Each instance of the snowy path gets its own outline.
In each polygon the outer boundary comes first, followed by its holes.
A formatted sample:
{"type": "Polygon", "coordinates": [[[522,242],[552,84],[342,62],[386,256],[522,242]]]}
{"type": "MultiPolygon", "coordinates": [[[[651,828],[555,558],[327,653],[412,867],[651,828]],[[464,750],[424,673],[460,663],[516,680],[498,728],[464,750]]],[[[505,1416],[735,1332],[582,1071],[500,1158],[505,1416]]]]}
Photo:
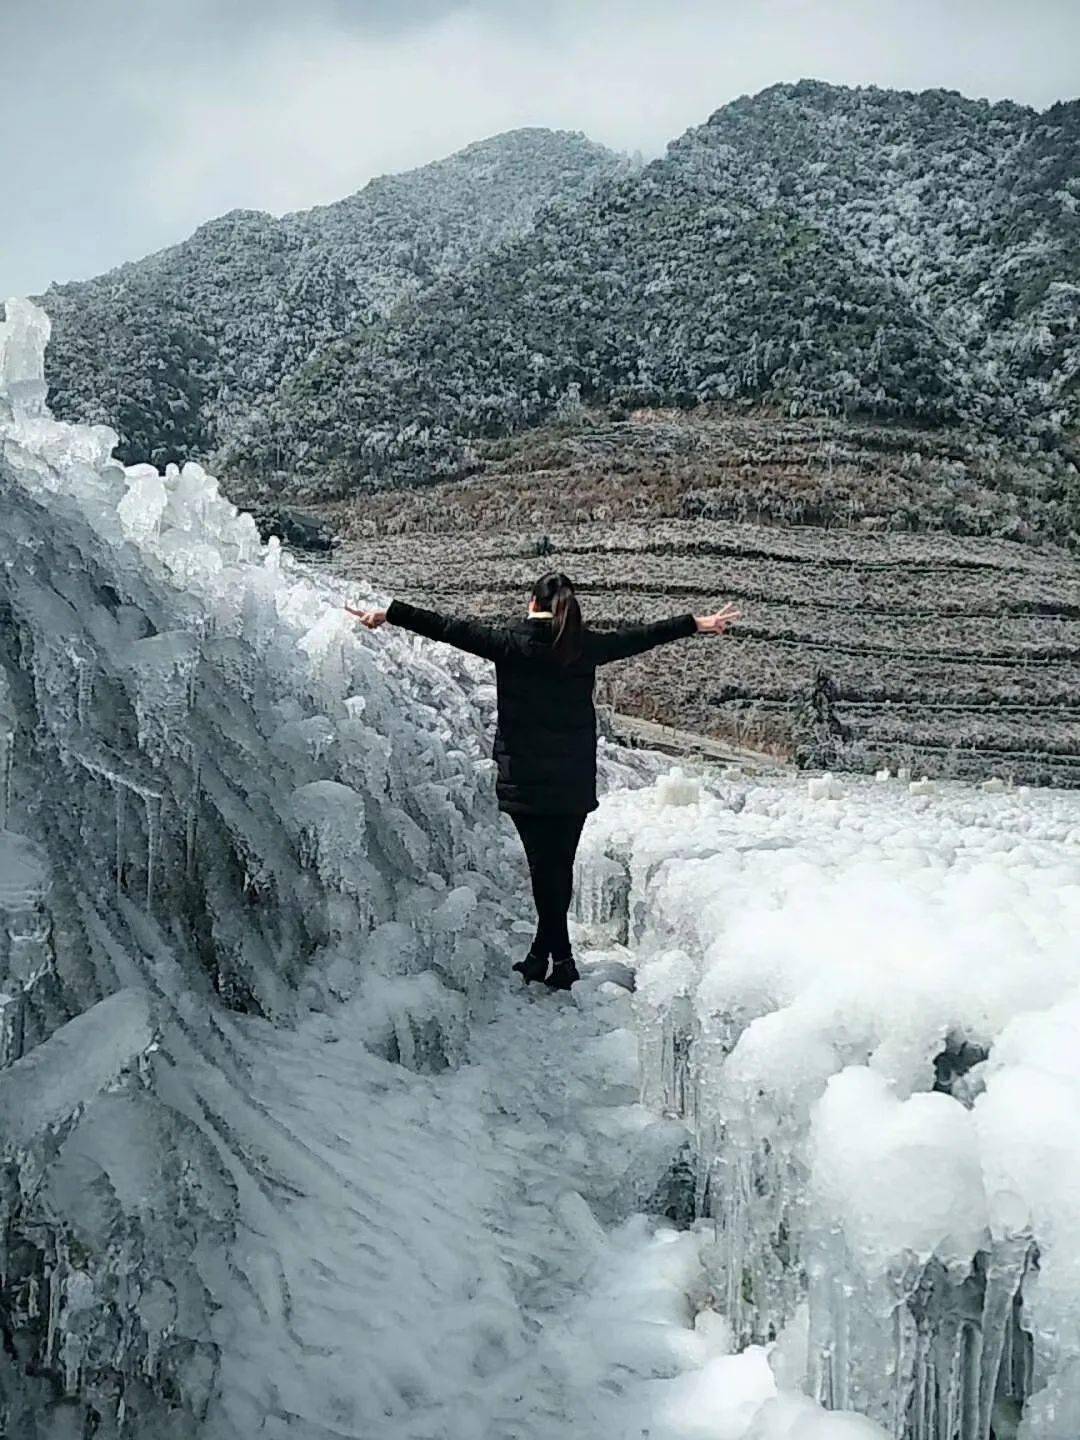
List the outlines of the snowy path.
{"type": "MultiPolygon", "coordinates": [[[[627,1147],[651,1118],[636,1102],[633,1040],[619,1026],[630,1006],[629,996],[587,980],[571,998],[506,987],[491,1021],[474,1028],[469,1063],[439,1076],[422,1076],[375,1058],[350,1033],[349,1007],[292,1031],[243,1020],[251,1099],[297,1139],[267,1156],[276,1179],[272,1201],[263,1194],[233,1259],[254,1286],[244,1306],[222,1311],[222,1408],[208,1427],[209,1434],[466,1440],[638,1436],[648,1433],[640,1397],[625,1393],[629,1372],[609,1339],[582,1326],[592,1276],[608,1243],[586,1201],[603,1211],[626,1163],[627,1147]]],[[[653,1324],[659,1354],[672,1347],[672,1326],[653,1324]]],[[[655,1245],[641,1223],[623,1245],[655,1245]]]]}

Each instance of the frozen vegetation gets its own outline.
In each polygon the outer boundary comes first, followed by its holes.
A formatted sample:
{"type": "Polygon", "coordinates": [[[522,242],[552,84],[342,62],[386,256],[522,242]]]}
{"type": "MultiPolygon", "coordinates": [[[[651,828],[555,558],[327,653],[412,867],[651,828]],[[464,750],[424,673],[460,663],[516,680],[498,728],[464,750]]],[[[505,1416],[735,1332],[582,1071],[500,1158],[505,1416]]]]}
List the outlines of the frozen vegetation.
{"type": "Polygon", "coordinates": [[[810,80],[775,86],[725,105],[641,169],[578,136],[531,129],[497,137],[406,175],[382,178],[339,205],[281,219],[240,211],[207,224],[183,245],[89,282],[52,287],[43,301],[58,323],[49,375],[59,413],[70,419],[103,419],[120,429],[126,459],[219,459],[229,483],[271,494],[331,495],[461,475],[472,467],[478,440],[526,428],[584,402],[692,407],[702,402],[775,402],[787,413],[964,423],[976,437],[1005,436],[1036,453],[1075,454],[1080,328],[1080,101],[1038,111],[1008,102],[991,105],[951,92],[848,88],[810,80]]]}
{"type": "Polygon", "coordinates": [[[122,458],[158,462],[205,458],[229,442],[238,445],[279,387],[332,343],[348,333],[379,331],[389,316],[445,275],[462,269],[488,248],[529,228],[537,209],[554,199],[572,203],[603,176],[627,167],[627,161],[578,134],[526,128],[478,142],[444,160],[401,174],[378,177],[357,193],[333,204],[279,217],[255,211],[234,211],[206,223],[183,243],[85,282],[53,285],[42,302],[55,322],[48,367],[53,407],[64,419],[106,421],[117,429],[122,458]]]}
{"type": "Polygon", "coordinates": [[[427,286],[378,329],[360,329],[328,346],[287,380],[226,455],[229,471],[257,486],[332,494],[469,473],[479,440],[524,429],[584,403],[693,407],[704,402],[772,403],[785,413],[961,424],[979,441],[990,435],[1075,461],[1080,336],[1080,101],[1038,112],[1008,103],[990,105],[945,91],[912,93],[802,81],[737,99],[671,143],[665,156],[635,173],[610,175],[571,201],[539,208],[534,224],[427,286]]]}
{"type": "Polygon", "coordinates": [[[112,461],[113,433],[55,422],[44,409],[44,315],[12,301],[0,330],[0,1037],[0,1432],[18,1440],[238,1440],[564,1440],[1074,1440],[1080,1429],[1078,1086],[1080,806],[1074,796],[952,786],[695,778],[604,748],[606,798],[584,833],[578,915],[584,980],[573,996],[532,999],[505,979],[529,932],[516,838],[494,810],[485,740],[494,695],[484,666],[395,632],[357,633],[343,622],[341,583],[296,566],[192,464],[164,472],[112,461]]]}

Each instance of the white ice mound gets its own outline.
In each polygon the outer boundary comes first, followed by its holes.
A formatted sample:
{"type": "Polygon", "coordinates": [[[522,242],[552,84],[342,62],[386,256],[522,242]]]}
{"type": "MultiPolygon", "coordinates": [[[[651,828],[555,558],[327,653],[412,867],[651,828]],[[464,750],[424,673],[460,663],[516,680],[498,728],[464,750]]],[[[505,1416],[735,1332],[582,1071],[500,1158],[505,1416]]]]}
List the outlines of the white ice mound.
{"type": "Polygon", "coordinates": [[[761,1409],[753,1435],[863,1435],[870,1421],[898,1440],[954,1435],[1012,1435],[1023,1410],[1022,1440],[1075,1440],[1080,1406],[1080,860],[1076,845],[1080,794],[1006,792],[954,785],[907,787],[845,777],[843,804],[830,803],[831,777],[793,777],[762,785],[704,785],[696,806],[674,813],[638,792],[612,796],[584,831],[577,913],[595,931],[632,947],[645,1099],[688,1127],[696,1148],[696,1204],[716,1225],[704,1262],[738,1344],[767,1343],[809,1314],[803,1384],[832,1411],[855,1410],[869,1419],[761,1409]]]}
{"type": "Polygon", "coordinates": [[[668,773],[657,780],[655,789],[658,803],[670,807],[681,807],[695,805],[700,797],[700,787],[695,777],[688,775],[677,767],[673,767],[668,773]]]}

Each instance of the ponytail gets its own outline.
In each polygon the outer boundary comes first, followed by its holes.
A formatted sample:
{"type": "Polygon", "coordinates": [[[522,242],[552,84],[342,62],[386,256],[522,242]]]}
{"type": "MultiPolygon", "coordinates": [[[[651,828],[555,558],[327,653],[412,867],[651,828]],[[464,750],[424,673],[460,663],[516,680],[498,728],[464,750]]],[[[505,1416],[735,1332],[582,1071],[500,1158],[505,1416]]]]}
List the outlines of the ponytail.
{"type": "Polygon", "coordinates": [[[550,610],[553,617],[554,631],[552,654],[561,665],[569,665],[579,658],[581,653],[582,615],[572,582],[563,573],[551,572],[541,577],[534,588],[533,597],[539,609],[550,610]]]}
{"type": "Polygon", "coordinates": [[[567,582],[556,591],[553,603],[553,612],[555,623],[555,635],[552,647],[552,653],[560,664],[567,665],[579,658],[581,651],[581,640],[582,618],[579,604],[571,585],[567,582]]]}

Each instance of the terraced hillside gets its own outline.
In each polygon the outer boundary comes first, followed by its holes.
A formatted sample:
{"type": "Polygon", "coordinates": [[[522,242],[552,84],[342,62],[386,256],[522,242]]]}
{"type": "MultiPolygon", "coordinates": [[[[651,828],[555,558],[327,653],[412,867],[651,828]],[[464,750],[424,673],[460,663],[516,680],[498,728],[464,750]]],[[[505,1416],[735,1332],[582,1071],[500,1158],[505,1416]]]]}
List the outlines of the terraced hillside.
{"type": "Polygon", "coordinates": [[[321,512],[345,539],[334,563],[418,602],[494,617],[517,613],[538,570],[556,565],[575,578],[594,623],[640,619],[737,598],[746,618],[728,640],[657,652],[611,671],[607,697],[622,710],[732,741],[790,751],[795,703],[822,668],[838,686],[840,717],[851,732],[842,763],[859,769],[907,762],[918,774],[1000,775],[1032,783],[1080,784],[1080,566],[1067,552],[1039,540],[1039,515],[1060,501],[1027,463],[999,451],[973,457],[949,431],[913,431],[733,414],[691,418],[645,411],[618,421],[600,415],[491,448],[483,472],[463,483],[342,502],[321,512]]]}

